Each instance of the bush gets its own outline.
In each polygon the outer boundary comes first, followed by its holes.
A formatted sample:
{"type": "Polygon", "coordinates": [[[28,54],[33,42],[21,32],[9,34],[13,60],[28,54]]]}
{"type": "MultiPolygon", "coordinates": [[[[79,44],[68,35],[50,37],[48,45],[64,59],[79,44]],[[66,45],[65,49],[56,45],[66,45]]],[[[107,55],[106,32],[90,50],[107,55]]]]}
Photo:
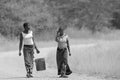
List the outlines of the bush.
{"type": "Polygon", "coordinates": [[[118,12],[114,12],[113,15],[113,20],[111,20],[112,26],[117,29],[120,29],[120,13],[118,12]]]}
{"type": "Polygon", "coordinates": [[[114,12],[119,10],[119,6],[120,2],[117,0],[33,0],[35,1],[31,0],[0,0],[0,34],[7,37],[18,37],[18,36],[22,29],[22,27],[21,27],[24,22],[29,22],[32,26],[33,29],[36,33],[36,35],[48,33],[54,33],[56,29],[60,26],[67,28],[65,27],[73,27],[78,29],[81,30],[81,28],[86,28],[94,33],[98,31],[102,31],[102,29],[107,28],[116,27],[117,30],[119,27],[119,18],[119,14],[115,13],[112,12],[114,12]],[[110,22],[111,18],[115,18],[112,21],[111,20],[110,22]],[[113,15],[112,17],[111,15],[113,13],[113,15]],[[47,31],[48,29],[48,32],[44,32],[47,31]],[[118,16],[114,16],[117,15],[118,15],[118,16]],[[112,27],[111,25],[112,22],[112,27]],[[54,30],[49,30],[52,29],[54,30]],[[113,10],[115,11],[112,11],[113,10]],[[50,32],[51,31],[53,32],[50,32]]]}

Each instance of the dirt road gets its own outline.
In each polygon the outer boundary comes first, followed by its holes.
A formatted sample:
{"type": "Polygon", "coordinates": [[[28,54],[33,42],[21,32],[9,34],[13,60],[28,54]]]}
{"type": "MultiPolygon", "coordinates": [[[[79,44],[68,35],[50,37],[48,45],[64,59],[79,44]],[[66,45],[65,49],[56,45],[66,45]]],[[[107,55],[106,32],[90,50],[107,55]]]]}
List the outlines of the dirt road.
{"type": "MultiPolygon", "coordinates": [[[[0,80],[28,80],[25,75],[26,75],[26,73],[24,65],[23,56],[19,57],[18,55],[18,51],[12,51],[10,52],[2,52],[0,56],[0,80]]],[[[34,69],[34,74],[33,72],[34,78],[30,78],[30,80],[64,80],[64,79],[58,78],[57,74],[56,76],[57,72],[56,72],[57,70],[56,69],[48,68],[46,69],[48,70],[43,71],[39,72],[41,71],[37,72],[35,69],[35,66],[34,69]]],[[[68,77],[70,78],[65,79],[66,80],[106,80],[101,78],[100,78],[93,76],[94,77],[90,76],[84,75],[73,73],[73,74],[68,77]]],[[[47,55],[48,52],[49,54],[49,50],[52,50],[56,48],[53,47],[51,48],[42,48],[40,49],[41,53],[42,54],[35,54],[35,58],[45,57],[46,59],[47,55]]],[[[91,46],[95,46],[92,44],[90,45],[81,45],[81,47],[91,46]]],[[[74,47],[79,47],[77,46],[73,45],[75,46],[71,46],[74,47]]],[[[79,46],[80,48],[80,45],[79,46]]]]}

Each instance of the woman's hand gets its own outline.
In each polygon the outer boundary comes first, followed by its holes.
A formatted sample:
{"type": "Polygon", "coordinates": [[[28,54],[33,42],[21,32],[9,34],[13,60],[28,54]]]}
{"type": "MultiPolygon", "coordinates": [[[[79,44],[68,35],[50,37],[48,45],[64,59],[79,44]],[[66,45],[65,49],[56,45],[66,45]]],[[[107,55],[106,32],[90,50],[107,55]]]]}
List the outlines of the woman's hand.
{"type": "Polygon", "coordinates": [[[69,56],[71,56],[71,53],[69,51],[69,56]]]}
{"type": "Polygon", "coordinates": [[[36,53],[39,54],[41,52],[37,49],[36,48],[36,53]]]}
{"type": "Polygon", "coordinates": [[[22,54],[20,50],[19,52],[19,56],[23,55],[22,54]]]}

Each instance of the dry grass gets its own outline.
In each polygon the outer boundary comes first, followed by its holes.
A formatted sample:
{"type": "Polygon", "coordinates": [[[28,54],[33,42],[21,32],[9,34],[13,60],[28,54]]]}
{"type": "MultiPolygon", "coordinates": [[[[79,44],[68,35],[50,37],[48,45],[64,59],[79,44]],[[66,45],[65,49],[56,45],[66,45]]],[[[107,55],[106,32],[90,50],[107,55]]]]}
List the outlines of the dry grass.
{"type": "MultiPolygon", "coordinates": [[[[79,46],[72,46],[71,49],[72,55],[73,56],[69,57],[69,63],[71,68],[73,72],[84,74],[94,75],[98,75],[101,76],[99,75],[109,76],[114,77],[112,76],[119,77],[120,75],[120,63],[119,65],[120,61],[120,42],[118,41],[110,41],[100,40],[96,42],[91,44],[79,44],[79,46]]],[[[54,50],[50,52],[48,57],[49,67],[53,67],[56,68],[56,50],[54,50]]]]}
{"type": "MultiPolygon", "coordinates": [[[[7,39],[3,37],[1,37],[0,41],[1,49],[0,47],[0,52],[13,51],[15,51],[19,49],[19,40],[18,39],[12,40],[7,39]]],[[[35,41],[38,48],[50,47],[55,46],[56,46],[56,45],[54,41],[41,41],[37,40],[35,41]]]]}

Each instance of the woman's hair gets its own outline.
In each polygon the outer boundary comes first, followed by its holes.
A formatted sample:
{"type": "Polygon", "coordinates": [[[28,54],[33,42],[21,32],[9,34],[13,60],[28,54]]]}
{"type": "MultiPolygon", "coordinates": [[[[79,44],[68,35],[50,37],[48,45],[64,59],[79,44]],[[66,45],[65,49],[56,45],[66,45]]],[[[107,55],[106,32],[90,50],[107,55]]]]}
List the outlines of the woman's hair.
{"type": "Polygon", "coordinates": [[[57,36],[60,36],[62,31],[63,33],[64,31],[64,29],[60,27],[57,32],[57,36]]]}
{"type": "Polygon", "coordinates": [[[27,22],[23,24],[23,26],[24,28],[29,26],[29,22],[28,24],[27,22]]]}
{"type": "Polygon", "coordinates": [[[57,32],[63,31],[64,30],[60,27],[57,32]]]}

